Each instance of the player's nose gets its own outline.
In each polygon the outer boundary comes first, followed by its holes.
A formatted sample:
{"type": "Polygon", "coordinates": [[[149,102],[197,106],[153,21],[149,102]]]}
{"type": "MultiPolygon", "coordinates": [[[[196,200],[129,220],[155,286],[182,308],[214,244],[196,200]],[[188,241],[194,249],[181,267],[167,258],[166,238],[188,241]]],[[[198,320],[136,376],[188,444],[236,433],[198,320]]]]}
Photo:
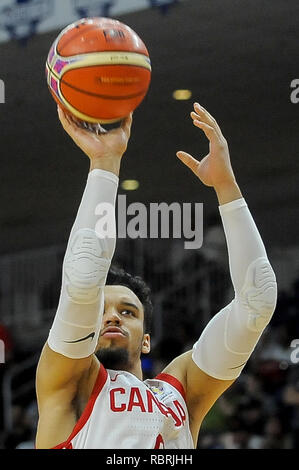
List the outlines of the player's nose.
{"type": "Polygon", "coordinates": [[[104,315],[104,324],[107,325],[111,324],[115,324],[119,325],[121,322],[121,317],[117,310],[112,308],[112,309],[107,310],[104,315]]]}

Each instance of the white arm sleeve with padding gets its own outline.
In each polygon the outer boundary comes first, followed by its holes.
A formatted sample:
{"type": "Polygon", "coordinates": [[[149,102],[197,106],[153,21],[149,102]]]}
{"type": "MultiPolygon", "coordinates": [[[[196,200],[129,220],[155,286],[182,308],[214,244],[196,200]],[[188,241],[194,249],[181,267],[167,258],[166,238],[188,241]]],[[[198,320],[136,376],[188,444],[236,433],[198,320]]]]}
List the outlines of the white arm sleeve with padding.
{"type": "Polygon", "coordinates": [[[118,185],[118,177],[112,173],[99,169],[95,169],[89,173],[86,185],[76,219],[72,228],[64,258],[62,274],[62,285],[57,312],[48,339],[48,344],[51,349],[65,356],[75,359],[87,357],[95,351],[101,326],[104,304],[104,288],[112,257],[114,253],[116,241],[115,204],[118,185]],[[99,204],[104,204],[112,209],[113,216],[110,220],[111,232],[105,237],[99,237],[96,226],[99,220],[98,209],[99,204]]]}
{"type": "Polygon", "coordinates": [[[277,289],[275,275],[267,257],[264,245],[245,201],[241,198],[219,207],[227,243],[231,277],[235,292],[235,297],[233,301],[214,316],[206,326],[197,342],[193,347],[192,359],[199,367],[210,376],[223,380],[233,380],[239,376],[266,326],[270,320],[276,307],[277,289]]]}

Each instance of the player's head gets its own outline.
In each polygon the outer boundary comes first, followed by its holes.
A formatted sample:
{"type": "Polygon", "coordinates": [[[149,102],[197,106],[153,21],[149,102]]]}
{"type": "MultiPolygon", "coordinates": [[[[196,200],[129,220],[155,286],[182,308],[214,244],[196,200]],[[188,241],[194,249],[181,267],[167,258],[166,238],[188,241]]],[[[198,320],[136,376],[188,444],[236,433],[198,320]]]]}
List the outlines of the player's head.
{"type": "Polygon", "coordinates": [[[117,369],[131,369],[140,359],[141,354],[147,354],[150,350],[150,341],[151,321],[153,308],[150,296],[150,289],[140,277],[131,275],[120,268],[112,267],[109,272],[106,283],[105,290],[105,305],[101,331],[98,344],[97,356],[106,368],[117,369]]]}
{"type": "Polygon", "coordinates": [[[144,313],[143,332],[151,335],[152,320],[153,310],[153,305],[151,299],[151,292],[150,288],[140,276],[134,276],[130,274],[123,269],[115,266],[111,266],[107,278],[106,285],[121,285],[126,287],[136,294],[143,306],[144,313]]]}

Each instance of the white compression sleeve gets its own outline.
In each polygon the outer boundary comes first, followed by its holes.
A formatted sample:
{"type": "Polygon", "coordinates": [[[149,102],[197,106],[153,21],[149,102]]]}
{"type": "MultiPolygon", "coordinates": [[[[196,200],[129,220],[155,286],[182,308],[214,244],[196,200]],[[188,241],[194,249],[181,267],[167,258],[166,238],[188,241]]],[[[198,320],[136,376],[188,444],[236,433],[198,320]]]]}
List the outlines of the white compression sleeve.
{"type": "Polygon", "coordinates": [[[228,248],[230,271],[235,293],[235,298],[231,303],[212,318],[205,328],[193,349],[192,359],[205,372],[209,375],[221,380],[231,380],[237,378],[241,372],[266,326],[269,322],[275,309],[277,292],[275,276],[267,257],[264,245],[246,203],[243,198],[223,205],[219,207],[225,233],[228,248]]]}
{"type": "Polygon", "coordinates": [[[99,219],[96,208],[101,204],[109,205],[114,211],[118,184],[118,177],[112,173],[99,169],[95,169],[89,173],[86,185],[76,219],[71,231],[63,263],[62,278],[62,285],[57,312],[48,339],[48,344],[51,349],[65,356],[75,359],[87,357],[93,353],[97,345],[98,337],[101,326],[104,302],[103,290],[113,254],[115,249],[116,239],[115,215],[112,221],[112,231],[107,238],[97,236],[95,228],[99,219]]]}

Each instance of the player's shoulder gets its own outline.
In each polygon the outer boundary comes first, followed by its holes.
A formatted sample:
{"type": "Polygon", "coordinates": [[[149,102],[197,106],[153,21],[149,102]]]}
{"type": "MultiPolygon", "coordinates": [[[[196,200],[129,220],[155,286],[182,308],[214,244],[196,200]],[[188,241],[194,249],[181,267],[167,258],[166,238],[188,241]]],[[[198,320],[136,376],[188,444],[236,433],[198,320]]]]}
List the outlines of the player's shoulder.
{"type": "Polygon", "coordinates": [[[188,365],[192,357],[192,351],[190,350],[178,356],[169,363],[162,371],[157,377],[161,380],[167,381],[171,385],[175,385],[177,389],[178,383],[183,387],[185,393],[186,393],[187,379],[187,371],[188,365]]]}
{"type": "Polygon", "coordinates": [[[163,369],[162,373],[166,373],[171,374],[175,376],[178,375],[182,378],[183,375],[186,374],[186,368],[188,364],[192,358],[192,350],[183,353],[175,358],[163,369]]]}

